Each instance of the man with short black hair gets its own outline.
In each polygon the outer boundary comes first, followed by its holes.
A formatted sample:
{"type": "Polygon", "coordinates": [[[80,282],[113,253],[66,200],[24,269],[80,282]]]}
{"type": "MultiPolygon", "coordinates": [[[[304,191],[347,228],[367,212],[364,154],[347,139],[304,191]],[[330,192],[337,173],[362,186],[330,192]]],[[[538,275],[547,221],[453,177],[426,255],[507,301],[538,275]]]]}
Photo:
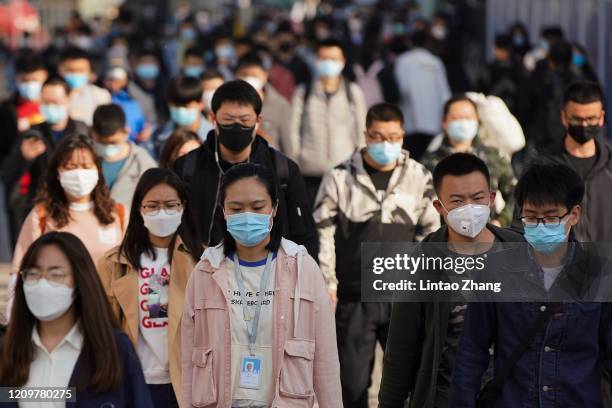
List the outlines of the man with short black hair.
{"type": "Polygon", "coordinates": [[[31,127],[44,121],[39,108],[42,86],[48,76],[44,61],[41,56],[30,51],[24,51],[17,59],[15,65],[17,85],[17,90],[13,96],[0,104],[0,129],[2,129],[2,143],[0,143],[0,166],[4,159],[10,152],[18,138],[19,133],[27,130],[31,127]]]}
{"type": "Polygon", "coordinates": [[[346,160],[355,150],[365,142],[363,120],[367,112],[365,97],[360,87],[355,83],[350,81],[342,75],[346,62],[345,54],[341,43],[332,39],[320,40],[316,46],[317,64],[317,77],[312,83],[299,86],[294,93],[292,101],[291,129],[289,140],[281,140],[284,151],[298,163],[304,175],[310,200],[314,202],[323,175],[330,169],[346,160]]]}
{"type": "Polygon", "coordinates": [[[40,109],[44,122],[32,126],[29,130],[22,132],[14,145],[11,153],[3,163],[0,173],[2,181],[7,189],[13,193],[10,208],[11,218],[14,230],[18,232],[22,223],[32,208],[41,178],[46,170],[48,162],[56,146],[65,135],[74,133],[89,134],[89,130],[86,124],[78,120],[74,120],[69,116],[70,102],[70,90],[67,83],[60,77],[51,77],[43,84],[40,99],[40,109]]]}
{"type": "Polygon", "coordinates": [[[609,198],[609,192],[612,187],[612,150],[606,142],[602,133],[602,129],[605,122],[605,114],[603,102],[603,93],[600,86],[593,82],[581,81],[569,86],[564,94],[563,107],[561,114],[561,121],[567,131],[557,144],[542,152],[542,155],[547,156],[574,169],[586,184],[586,193],[582,205],[584,213],[575,229],[576,238],[582,242],[603,242],[612,241],[612,216],[608,206],[609,198]]]}
{"type": "Polygon", "coordinates": [[[281,151],[285,151],[282,141],[286,141],[290,135],[290,125],[291,107],[288,101],[276,91],[273,87],[268,84],[268,71],[264,66],[262,59],[255,53],[247,54],[240,58],[236,71],[236,78],[244,80],[253,86],[259,93],[263,101],[262,116],[264,117],[260,131],[262,135],[273,146],[281,151]]]}
{"type": "Polygon", "coordinates": [[[146,151],[129,140],[129,130],[126,126],[126,117],[121,107],[116,104],[100,105],[94,113],[92,130],[96,152],[102,159],[102,168],[105,181],[110,190],[112,198],[127,208],[131,208],[132,199],[138,181],[143,173],[150,168],[158,167],[156,163],[146,151]]]}
{"type": "Polygon", "coordinates": [[[318,251],[317,231],[312,216],[312,210],[306,198],[304,183],[299,167],[291,160],[268,145],[264,139],[256,134],[262,120],[262,101],[257,91],[245,81],[232,81],[224,84],[215,91],[212,101],[212,117],[215,129],[209,133],[203,145],[177,160],[173,167],[175,171],[186,183],[189,189],[189,199],[194,210],[194,221],[199,229],[204,245],[209,246],[221,242],[224,232],[218,212],[219,208],[216,198],[221,176],[233,165],[246,162],[253,162],[267,167],[274,173],[277,179],[280,196],[278,211],[278,216],[283,226],[283,236],[305,246],[311,255],[316,258],[318,251]]]}
{"type": "Polygon", "coordinates": [[[76,48],[69,48],[61,53],[58,71],[68,83],[71,90],[70,96],[71,102],[70,116],[74,119],[84,121],[87,125],[91,125],[94,111],[99,105],[111,103],[111,94],[106,90],[90,83],[93,76],[91,55],[86,51],[76,48]]]}
{"type": "Polygon", "coordinates": [[[152,141],[153,151],[151,151],[151,143],[147,144],[148,150],[158,158],[165,142],[175,130],[182,128],[190,130],[194,132],[199,136],[200,140],[205,141],[213,126],[204,115],[203,88],[202,81],[197,78],[186,76],[181,76],[174,79],[169,83],[167,91],[167,100],[170,110],[170,121],[155,130],[152,137],[152,141]]]}
{"type": "Polygon", "coordinates": [[[192,77],[200,80],[202,76],[206,70],[206,66],[204,56],[204,52],[201,48],[193,46],[187,49],[184,54],[182,71],[184,76],[192,77]]]}
{"type": "MultiPolygon", "coordinates": [[[[399,302],[393,304],[388,340],[384,358],[383,374],[379,398],[380,408],[403,408],[406,400],[410,395],[409,408],[447,408],[449,403],[453,365],[467,304],[458,302],[432,302],[399,302]]],[[[481,251],[493,247],[494,242],[520,242],[523,238],[515,232],[499,228],[489,223],[490,214],[496,193],[490,189],[490,175],[486,165],[479,157],[466,153],[455,153],[441,160],[435,168],[433,174],[433,183],[437,196],[433,204],[439,215],[444,218],[445,225],[423,239],[424,251],[428,250],[427,243],[445,242],[459,245],[446,249],[445,255],[461,255],[460,248],[481,251]]]]}
{"type": "Polygon", "coordinates": [[[572,231],[584,214],[581,205],[585,190],[584,184],[576,172],[563,164],[542,162],[531,165],[518,182],[515,193],[529,248],[511,249],[508,254],[499,253],[500,260],[488,259],[488,263],[503,265],[507,268],[501,273],[528,271],[520,277],[524,285],[538,288],[541,294],[541,301],[524,302],[472,303],[468,306],[453,370],[451,407],[476,407],[483,374],[489,365],[490,349],[494,350],[494,387],[489,387],[482,397],[494,401],[495,407],[602,407],[602,373],[612,374],[612,309],[609,303],[592,303],[593,289],[599,288],[598,277],[601,270],[609,271],[608,261],[593,255],[589,249],[575,242],[572,231]],[[561,303],[547,303],[548,299],[561,303]]]}

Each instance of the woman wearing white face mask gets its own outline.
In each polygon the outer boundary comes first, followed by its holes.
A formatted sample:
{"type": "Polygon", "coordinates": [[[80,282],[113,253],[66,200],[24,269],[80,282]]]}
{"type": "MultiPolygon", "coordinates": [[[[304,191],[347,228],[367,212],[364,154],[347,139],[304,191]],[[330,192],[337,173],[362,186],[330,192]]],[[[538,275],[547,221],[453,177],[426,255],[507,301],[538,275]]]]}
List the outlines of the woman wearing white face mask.
{"type": "Polygon", "coordinates": [[[433,139],[421,161],[432,172],[438,162],[453,153],[471,153],[482,159],[490,170],[491,180],[491,185],[494,191],[499,191],[493,209],[494,224],[506,226],[511,223],[514,205],[513,192],[516,182],[510,161],[496,149],[486,146],[480,142],[478,135],[480,123],[476,104],[465,95],[458,95],[447,101],[444,108],[444,116],[442,125],[444,132],[433,139]]]}
{"type": "MultiPolygon", "coordinates": [[[[76,392],[72,395],[81,407],[152,407],[151,398],[145,383],[141,368],[136,359],[136,353],[125,334],[120,331],[106,299],[93,262],[82,242],[72,234],[61,232],[52,232],[36,239],[24,255],[16,285],[11,322],[0,346],[0,385],[14,387],[56,387],[64,389],[76,386],[76,392]]],[[[57,408],[69,405],[62,402],[15,402],[0,404],[4,407],[57,408]]]]}
{"type": "Polygon", "coordinates": [[[180,394],[181,382],[179,325],[184,303],[184,293],[189,275],[203,250],[193,224],[181,221],[191,219],[186,190],[177,175],[166,169],[148,169],[142,176],[135,190],[129,224],[122,244],[107,252],[98,265],[99,274],[115,315],[137,349],[144,373],[156,407],[165,408],[178,407],[177,398],[180,394]]]}
{"type": "MultiPolygon", "coordinates": [[[[96,156],[92,141],[89,136],[81,134],[67,135],[59,144],[50,160],[45,178],[38,193],[35,206],[26,219],[20,232],[14,253],[12,272],[17,273],[23,255],[32,242],[45,233],[53,231],[66,231],[74,234],[83,242],[92,258],[97,261],[109,249],[122,241],[125,208],[112,200],[102,175],[101,165],[96,156]]],[[[16,280],[13,274],[12,284],[16,280]]],[[[9,293],[9,307],[11,297],[9,293]]]]}

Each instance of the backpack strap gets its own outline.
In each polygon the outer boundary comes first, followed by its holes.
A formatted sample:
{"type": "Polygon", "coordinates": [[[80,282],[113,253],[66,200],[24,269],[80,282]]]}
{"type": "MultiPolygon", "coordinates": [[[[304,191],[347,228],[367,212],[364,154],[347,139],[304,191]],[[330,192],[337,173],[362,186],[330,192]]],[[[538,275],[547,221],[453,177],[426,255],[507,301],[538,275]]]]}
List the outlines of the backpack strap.
{"type": "Polygon", "coordinates": [[[286,191],[288,187],[289,177],[289,163],[288,158],[276,149],[272,148],[274,158],[274,162],[278,179],[280,184],[281,190],[286,191]]]}
{"type": "Polygon", "coordinates": [[[45,207],[41,204],[35,206],[35,210],[38,217],[38,224],[41,235],[45,233],[46,228],[46,224],[47,212],[45,207]]]}

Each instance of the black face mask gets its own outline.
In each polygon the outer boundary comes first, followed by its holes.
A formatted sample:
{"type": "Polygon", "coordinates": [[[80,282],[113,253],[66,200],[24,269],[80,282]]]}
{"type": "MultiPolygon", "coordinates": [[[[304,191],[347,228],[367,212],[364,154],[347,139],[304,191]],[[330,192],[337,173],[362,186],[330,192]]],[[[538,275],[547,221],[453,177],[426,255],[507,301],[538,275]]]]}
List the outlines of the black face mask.
{"type": "Polygon", "coordinates": [[[240,152],[250,145],[254,139],[255,126],[251,127],[244,127],[237,123],[229,125],[222,125],[218,124],[218,128],[219,142],[228,149],[235,152],[240,152]]]}
{"type": "Polygon", "coordinates": [[[567,130],[569,135],[579,144],[584,144],[593,139],[600,133],[600,128],[597,124],[593,126],[569,126],[567,130]]]}

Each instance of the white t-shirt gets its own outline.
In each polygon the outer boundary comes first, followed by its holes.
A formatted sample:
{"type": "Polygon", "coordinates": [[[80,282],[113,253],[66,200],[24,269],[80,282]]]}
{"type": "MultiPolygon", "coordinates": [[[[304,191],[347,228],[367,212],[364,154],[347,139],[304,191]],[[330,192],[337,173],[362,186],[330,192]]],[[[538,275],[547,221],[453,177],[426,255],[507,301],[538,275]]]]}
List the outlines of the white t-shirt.
{"type": "Polygon", "coordinates": [[[137,344],[137,352],[142,366],[145,379],[148,384],[166,384],[170,383],[168,352],[168,297],[170,278],[170,266],[168,260],[168,250],[164,248],[154,248],[156,255],[155,261],[145,253],[141,255],[141,268],[138,273],[139,334],[137,344]]]}
{"type": "MultiPolygon", "coordinates": [[[[276,259],[275,253],[271,266],[267,287],[263,299],[259,320],[256,343],[254,351],[256,355],[261,358],[261,385],[259,389],[253,389],[243,388],[239,386],[242,359],[249,355],[249,341],[239,287],[235,277],[233,261],[228,258],[228,283],[229,291],[228,296],[231,306],[230,316],[232,329],[231,344],[232,407],[269,408],[274,396],[273,363],[273,352],[272,348],[273,336],[273,312],[276,259]]],[[[251,317],[255,314],[261,278],[265,267],[266,259],[256,262],[240,261],[240,269],[247,292],[245,296],[247,300],[251,317]]]]}
{"type": "MultiPolygon", "coordinates": [[[[42,343],[38,332],[35,325],[32,335],[32,341],[34,345],[34,358],[30,365],[30,371],[28,380],[24,387],[52,387],[67,388],[83,346],[83,336],[78,322],[50,353],[42,343]]],[[[19,402],[18,406],[22,408],[61,408],[65,407],[65,402],[19,402]]]]}

